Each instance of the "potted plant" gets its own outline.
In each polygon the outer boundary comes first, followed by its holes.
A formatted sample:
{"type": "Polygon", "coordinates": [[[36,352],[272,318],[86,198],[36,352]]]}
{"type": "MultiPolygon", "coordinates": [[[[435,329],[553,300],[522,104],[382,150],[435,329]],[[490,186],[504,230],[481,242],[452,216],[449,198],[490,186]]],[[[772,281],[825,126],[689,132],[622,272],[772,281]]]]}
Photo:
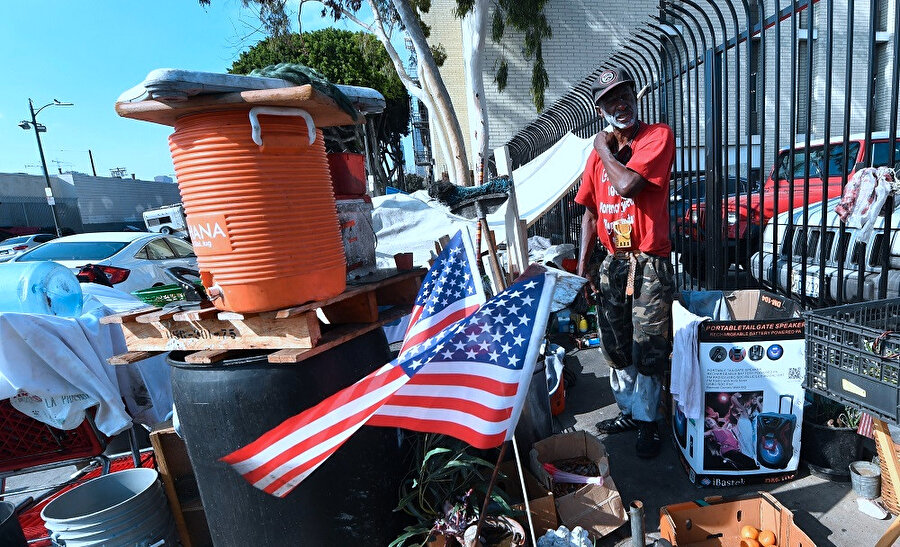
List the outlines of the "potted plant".
{"type": "MultiPolygon", "coordinates": [[[[404,512],[415,519],[416,523],[406,527],[403,533],[388,546],[399,547],[416,545],[433,547],[466,545],[465,540],[468,529],[477,523],[481,505],[478,501],[484,499],[494,465],[476,454],[476,450],[464,442],[446,436],[428,433],[416,435],[416,451],[414,467],[401,486],[399,503],[395,510],[404,512]]],[[[522,528],[509,517],[515,513],[510,506],[509,497],[503,490],[495,486],[490,495],[489,515],[485,519],[481,535],[486,541],[482,547],[505,545],[502,538],[514,536],[522,528]]],[[[524,531],[518,534],[524,542],[524,531]]],[[[468,534],[474,539],[474,529],[468,534]]],[[[511,545],[519,545],[523,543],[507,543],[511,545]]]]}
{"type": "Polygon", "coordinates": [[[804,411],[801,446],[801,457],[809,467],[811,474],[830,480],[846,482],[850,480],[849,464],[859,459],[862,446],[862,437],[856,433],[861,415],[859,410],[842,404],[818,394],[812,394],[808,405],[804,411]]]}

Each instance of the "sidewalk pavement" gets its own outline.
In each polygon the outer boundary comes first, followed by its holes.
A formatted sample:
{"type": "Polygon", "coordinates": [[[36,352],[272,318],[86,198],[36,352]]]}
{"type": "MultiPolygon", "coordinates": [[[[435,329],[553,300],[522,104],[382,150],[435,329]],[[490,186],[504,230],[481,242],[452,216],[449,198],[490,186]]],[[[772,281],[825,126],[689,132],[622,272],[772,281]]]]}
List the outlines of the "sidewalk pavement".
{"type": "MultiPolygon", "coordinates": [[[[636,436],[635,431],[607,436],[598,433],[596,425],[600,420],[613,417],[618,413],[608,379],[610,369],[601,362],[597,348],[577,350],[569,340],[553,340],[567,348],[566,367],[576,374],[577,382],[566,391],[566,410],[554,419],[554,431],[582,430],[597,435],[605,445],[609,455],[611,472],[626,506],[635,499],[644,502],[645,528],[649,534],[659,531],[659,509],[665,505],[713,496],[732,496],[749,492],[769,491],[784,505],[794,513],[795,521],[819,547],[861,547],[874,545],[887,529],[893,517],[880,521],[859,512],[850,483],[834,482],[811,476],[802,462],[797,479],[779,484],[764,484],[725,488],[699,488],[690,482],[673,444],[670,428],[661,426],[662,454],[651,460],[641,460],[634,455],[636,436]]],[[[630,545],[628,525],[600,541],[597,547],[609,547],[619,544],[630,545]]]]}

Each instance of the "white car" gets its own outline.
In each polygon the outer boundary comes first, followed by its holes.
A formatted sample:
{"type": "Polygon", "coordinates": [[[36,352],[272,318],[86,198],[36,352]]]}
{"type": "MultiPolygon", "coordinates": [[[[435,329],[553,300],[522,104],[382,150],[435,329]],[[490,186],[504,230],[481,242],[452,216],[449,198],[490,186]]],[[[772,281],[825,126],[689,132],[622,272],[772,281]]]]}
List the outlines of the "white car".
{"type": "Polygon", "coordinates": [[[0,242],[0,262],[8,261],[29,249],[33,248],[43,243],[56,238],[56,236],[51,234],[32,234],[32,235],[13,237],[0,242]]]}
{"type": "Polygon", "coordinates": [[[156,233],[134,232],[101,232],[74,235],[58,238],[22,254],[12,260],[16,262],[52,260],[69,268],[76,274],[82,266],[90,263],[101,267],[115,288],[129,293],[137,290],[175,282],[166,272],[166,268],[175,267],[197,268],[196,257],[190,244],[179,238],[156,233]]]}

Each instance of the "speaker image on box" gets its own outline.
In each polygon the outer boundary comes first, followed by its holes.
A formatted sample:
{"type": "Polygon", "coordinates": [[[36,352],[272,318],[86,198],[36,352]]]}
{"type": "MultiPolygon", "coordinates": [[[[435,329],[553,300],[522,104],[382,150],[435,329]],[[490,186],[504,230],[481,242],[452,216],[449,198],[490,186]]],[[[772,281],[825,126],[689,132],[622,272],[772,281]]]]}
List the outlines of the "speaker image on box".
{"type": "Polygon", "coordinates": [[[679,405],[675,404],[675,409],[672,421],[673,433],[682,449],[686,448],[687,440],[687,418],[678,406],[679,405]]]}
{"type": "Polygon", "coordinates": [[[762,413],[757,416],[757,459],[760,464],[771,469],[786,469],[793,455],[793,436],[797,421],[797,417],[792,413],[793,401],[793,396],[783,394],[779,399],[779,413],[762,413]],[[781,413],[781,403],[784,398],[790,399],[789,413],[781,413]]]}

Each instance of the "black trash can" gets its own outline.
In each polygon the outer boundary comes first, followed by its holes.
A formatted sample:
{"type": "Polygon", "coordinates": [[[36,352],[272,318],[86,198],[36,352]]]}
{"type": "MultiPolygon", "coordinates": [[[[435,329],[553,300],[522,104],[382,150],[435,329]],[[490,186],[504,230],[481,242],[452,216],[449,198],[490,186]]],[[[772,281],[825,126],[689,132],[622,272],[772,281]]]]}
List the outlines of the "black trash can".
{"type": "Polygon", "coordinates": [[[402,514],[395,512],[400,484],[409,467],[411,454],[398,429],[364,426],[293,491],[281,499],[254,488],[220,458],[249,443],[278,424],[352,384],[389,360],[389,349],[381,328],[297,364],[268,364],[265,355],[250,355],[209,365],[184,364],[184,353],[172,352],[168,359],[172,369],[173,392],[181,429],[194,470],[214,545],[218,547],[243,547],[255,545],[387,545],[402,532],[402,514]]]}

